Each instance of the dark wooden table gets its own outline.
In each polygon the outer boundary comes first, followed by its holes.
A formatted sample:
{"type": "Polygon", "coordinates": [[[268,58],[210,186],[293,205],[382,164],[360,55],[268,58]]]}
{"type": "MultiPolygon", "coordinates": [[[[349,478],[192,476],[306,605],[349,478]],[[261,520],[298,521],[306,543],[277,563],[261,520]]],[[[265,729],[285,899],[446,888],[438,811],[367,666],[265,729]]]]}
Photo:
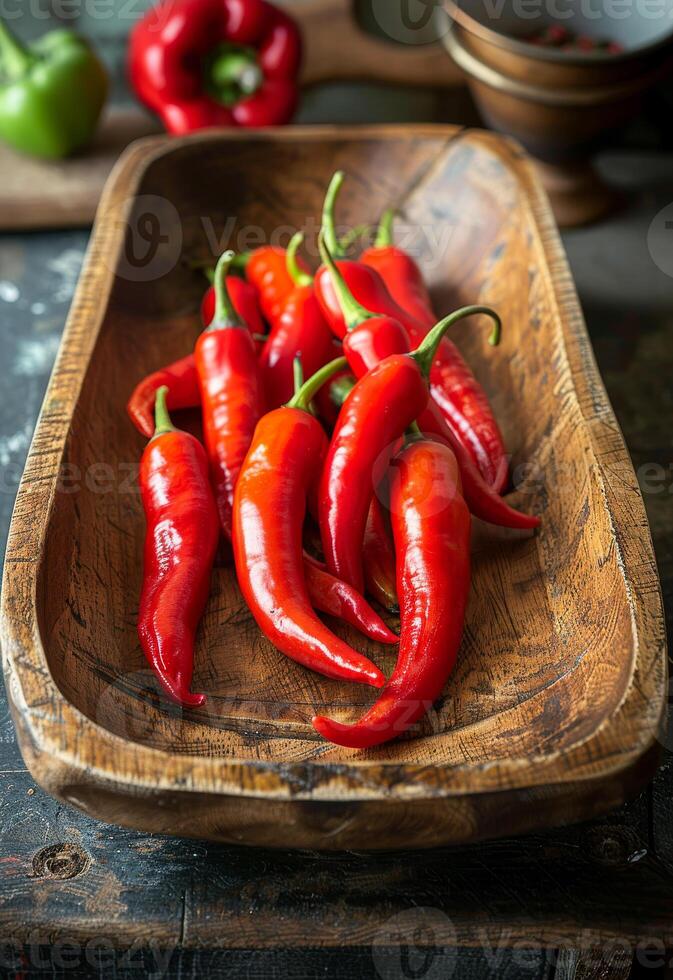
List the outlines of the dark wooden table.
{"type": "MultiPolygon", "coordinates": [[[[0,976],[131,976],[282,977],[480,978],[491,976],[542,978],[656,976],[670,975],[673,944],[673,756],[664,745],[662,765],[652,785],[636,800],[598,821],[522,839],[497,841],[461,849],[384,855],[298,853],[246,850],[150,836],[96,823],[45,795],[32,781],[17,750],[3,692],[0,711],[0,976]]],[[[673,155],[639,150],[613,153],[603,161],[608,174],[629,192],[627,209],[602,225],[564,235],[599,364],[641,480],[657,553],[669,621],[673,613],[673,386],[673,230],[667,245],[666,222],[673,219],[673,155]]],[[[0,236],[0,480],[0,546],[4,543],[15,491],[88,236],[86,232],[0,236]]]]}

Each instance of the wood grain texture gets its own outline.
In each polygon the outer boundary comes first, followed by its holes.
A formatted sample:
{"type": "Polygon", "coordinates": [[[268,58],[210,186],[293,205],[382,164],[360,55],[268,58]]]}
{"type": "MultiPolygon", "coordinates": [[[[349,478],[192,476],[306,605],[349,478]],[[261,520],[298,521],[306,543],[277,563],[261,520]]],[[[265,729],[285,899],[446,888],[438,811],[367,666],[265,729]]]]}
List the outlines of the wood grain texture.
{"type": "MultiPolygon", "coordinates": [[[[589,817],[614,806],[646,780],[654,767],[664,703],[666,664],[660,593],[647,524],[635,477],[596,369],[563,253],[528,161],[515,146],[492,135],[443,127],[381,128],[363,130],[297,129],[271,134],[211,134],[180,141],[146,140],[127,152],[104,196],[87,260],[18,497],[5,568],[1,633],[8,687],[24,756],[38,781],[55,795],[109,821],[165,832],[235,842],[320,848],[425,846],[466,841],[589,817]],[[514,540],[488,533],[478,543],[472,600],[458,668],[425,728],[403,742],[361,754],[328,746],[313,733],[309,719],[317,708],[353,717],[373,695],[318,678],[285,661],[263,640],[241,602],[230,569],[218,569],[197,655],[195,683],[211,695],[205,708],[187,717],[159,702],[134,634],[143,523],[131,477],[143,444],[125,420],[123,405],[138,377],[188,349],[198,330],[195,313],[202,285],[174,254],[177,226],[185,254],[209,249],[209,237],[235,215],[234,234],[258,228],[266,237],[317,216],[325,183],[336,165],[350,173],[342,220],[373,220],[390,198],[398,197],[404,220],[416,232],[424,264],[440,308],[467,299],[495,304],[506,322],[503,346],[487,356],[483,336],[469,324],[456,334],[494,400],[521,482],[515,501],[542,514],[543,530],[534,538],[514,540]],[[159,198],[176,209],[154,266],[166,274],[145,283],[128,263],[133,229],[144,227],[148,201],[159,198]],[[437,228],[451,232],[431,248],[437,228]]],[[[392,653],[364,645],[386,670],[392,653]]]]}

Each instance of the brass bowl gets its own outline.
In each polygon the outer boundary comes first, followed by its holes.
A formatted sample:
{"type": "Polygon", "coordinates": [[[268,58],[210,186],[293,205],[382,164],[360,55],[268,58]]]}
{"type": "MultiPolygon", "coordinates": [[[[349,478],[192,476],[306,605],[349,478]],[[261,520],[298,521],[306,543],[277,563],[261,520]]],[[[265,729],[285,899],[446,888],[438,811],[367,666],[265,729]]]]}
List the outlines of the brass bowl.
{"type": "Polygon", "coordinates": [[[592,155],[613,133],[637,114],[647,91],[670,70],[673,60],[673,0],[665,0],[669,15],[657,19],[635,18],[635,9],[627,19],[584,20],[576,5],[565,24],[578,33],[619,42],[624,47],[620,53],[570,51],[534,45],[525,36],[552,22],[542,13],[534,20],[515,15],[514,4],[506,3],[498,17],[490,16],[497,6],[478,0],[444,0],[451,21],[443,40],[451,57],[466,74],[471,92],[487,124],[518,139],[536,160],[559,224],[567,226],[593,221],[614,207],[617,195],[599,179],[591,163],[592,155]]]}

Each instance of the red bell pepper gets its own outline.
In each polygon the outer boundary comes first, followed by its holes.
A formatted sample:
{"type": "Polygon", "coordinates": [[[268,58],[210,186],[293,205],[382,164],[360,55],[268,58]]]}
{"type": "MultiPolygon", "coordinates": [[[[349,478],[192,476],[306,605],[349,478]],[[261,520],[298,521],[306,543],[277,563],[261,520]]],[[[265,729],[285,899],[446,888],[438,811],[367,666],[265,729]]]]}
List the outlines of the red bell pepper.
{"type": "Polygon", "coordinates": [[[301,61],[301,38],[298,27],[289,16],[264,0],[167,0],[148,12],[130,33],[129,72],[132,85],[139,99],[159,116],[169,132],[179,135],[214,126],[262,127],[290,122],[298,101],[297,78],[301,61]]]}

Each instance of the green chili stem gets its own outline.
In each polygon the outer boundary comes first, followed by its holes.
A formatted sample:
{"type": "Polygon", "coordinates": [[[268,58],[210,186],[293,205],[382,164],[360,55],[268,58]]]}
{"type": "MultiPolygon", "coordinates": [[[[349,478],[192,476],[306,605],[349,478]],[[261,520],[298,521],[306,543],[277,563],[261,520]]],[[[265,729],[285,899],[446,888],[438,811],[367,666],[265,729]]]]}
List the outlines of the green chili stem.
{"type": "Polygon", "coordinates": [[[458,321],[466,317],[478,314],[483,314],[492,318],[494,322],[493,330],[489,338],[490,346],[496,346],[500,343],[501,327],[501,320],[497,313],[487,306],[473,305],[461,308],[444,318],[432,328],[415,351],[411,355],[417,362],[423,374],[428,377],[440,343],[449,328],[458,321]]]}
{"type": "Polygon", "coordinates": [[[343,171],[337,171],[333,176],[327,191],[323,207],[322,226],[325,236],[325,240],[331,254],[338,259],[344,257],[344,251],[341,247],[336,233],[335,218],[335,206],[337,197],[344,181],[345,175],[343,171]]]}
{"type": "Polygon", "coordinates": [[[297,395],[305,381],[301,354],[299,351],[293,360],[293,373],[294,395],[297,395]]]}
{"type": "Polygon", "coordinates": [[[380,249],[392,246],[394,244],[393,235],[393,225],[396,213],[395,208],[390,208],[384,212],[381,218],[374,244],[374,247],[380,249]]]}
{"type": "Polygon", "coordinates": [[[24,74],[35,59],[28,49],[10,30],[4,20],[0,19],[0,56],[5,76],[11,81],[17,80],[24,74]]]}
{"type": "Polygon", "coordinates": [[[162,386],[156,391],[155,400],[155,430],[153,438],[172,431],[176,431],[175,427],[172,423],[167,407],[167,400],[168,386],[162,386]]]}
{"type": "Polygon", "coordinates": [[[370,234],[372,230],[372,226],[367,224],[359,224],[353,228],[339,240],[339,247],[344,254],[358,239],[370,234]]]}
{"type": "Polygon", "coordinates": [[[291,239],[286,252],[286,261],[289,274],[295,284],[299,287],[305,287],[310,286],[313,282],[313,277],[300,268],[297,259],[297,253],[304,240],[304,236],[302,232],[297,232],[291,239]]]}
{"type": "Polygon", "coordinates": [[[224,329],[232,327],[245,327],[244,323],[236,311],[231,300],[226,284],[226,278],[229,272],[232,261],[236,253],[230,250],[223,253],[218,261],[215,271],[213,283],[215,291],[215,312],[213,320],[208,330],[224,329]]]}
{"type": "Polygon", "coordinates": [[[347,375],[336,379],[332,385],[329,392],[332,403],[337,407],[341,407],[348,396],[356,384],[355,378],[351,375],[347,375]]]}
{"type": "Polygon", "coordinates": [[[368,310],[354,298],[335,263],[330,250],[327,245],[325,231],[321,229],[318,239],[319,248],[322,261],[329,271],[341,311],[348,331],[355,329],[358,325],[367,320],[372,318],[376,315],[368,310]]]}
{"type": "Polygon", "coordinates": [[[330,362],[321,368],[310,378],[304,383],[300,389],[287,404],[287,408],[294,408],[301,409],[308,412],[310,404],[320,389],[328,380],[345,367],[347,366],[347,361],[345,357],[340,357],[330,362]]]}

